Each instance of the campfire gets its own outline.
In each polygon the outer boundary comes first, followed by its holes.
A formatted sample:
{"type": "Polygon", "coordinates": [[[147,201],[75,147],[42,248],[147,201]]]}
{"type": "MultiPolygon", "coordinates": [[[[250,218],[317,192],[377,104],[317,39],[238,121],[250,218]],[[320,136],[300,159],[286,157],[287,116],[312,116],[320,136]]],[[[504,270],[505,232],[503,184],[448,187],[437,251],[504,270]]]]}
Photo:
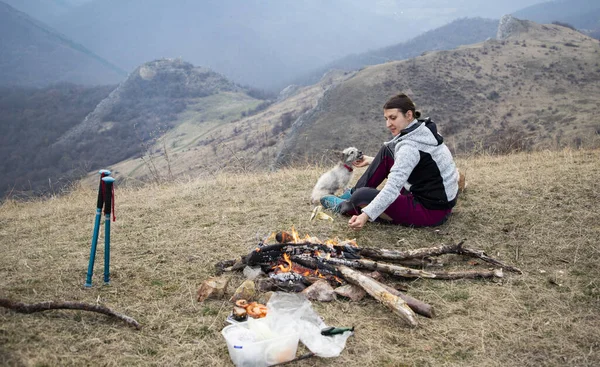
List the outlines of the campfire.
{"type": "Polygon", "coordinates": [[[276,291],[299,292],[305,293],[309,299],[330,300],[337,294],[354,299],[358,299],[367,294],[378,300],[397,314],[410,326],[417,326],[415,313],[432,318],[434,314],[432,306],[416,299],[382,282],[383,275],[399,279],[414,278],[424,278],[448,280],[470,278],[502,278],[505,271],[523,273],[517,268],[503,263],[486,255],[483,251],[464,247],[462,243],[401,251],[375,248],[362,248],[353,240],[330,239],[323,241],[316,237],[307,235],[302,238],[294,228],[289,232],[278,232],[261,241],[253,251],[237,259],[221,261],[215,265],[220,276],[223,272],[250,269],[265,275],[256,280],[257,289],[262,292],[276,291]],[[478,259],[492,266],[492,269],[459,271],[423,270],[438,262],[436,257],[447,254],[456,254],[478,259]]]}

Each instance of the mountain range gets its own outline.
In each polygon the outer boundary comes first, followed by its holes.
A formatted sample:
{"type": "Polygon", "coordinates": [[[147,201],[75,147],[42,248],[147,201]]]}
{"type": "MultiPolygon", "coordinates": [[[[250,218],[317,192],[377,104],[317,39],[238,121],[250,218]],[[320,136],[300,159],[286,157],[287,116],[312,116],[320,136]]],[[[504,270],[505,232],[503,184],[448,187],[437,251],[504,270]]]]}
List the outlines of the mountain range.
{"type": "Polygon", "coordinates": [[[368,2],[361,0],[347,0],[288,2],[272,0],[236,0],[195,2],[182,0],[168,5],[158,0],[101,0],[3,0],[5,11],[10,6],[29,15],[19,14],[17,23],[13,14],[0,13],[2,28],[2,64],[7,84],[45,86],[52,83],[67,81],[85,84],[109,84],[122,81],[126,74],[147,61],[163,58],[181,58],[196,65],[209,67],[237,83],[250,85],[275,92],[291,84],[307,85],[315,82],[330,69],[356,70],[364,66],[416,56],[426,51],[450,48],[484,40],[493,32],[494,20],[466,21],[464,17],[483,16],[497,19],[504,14],[512,12],[520,19],[527,19],[542,23],[562,21],[584,30],[589,35],[599,37],[599,5],[593,0],[572,0],[541,3],[537,0],[490,2],[467,0],[449,4],[440,0],[426,0],[410,6],[395,0],[368,2]],[[452,21],[466,26],[459,36],[445,30],[459,31],[452,21]],[[436,38],[440,41],[431,43],[425,42],[436,38]]]}
{"type": "MultiPolygon", "coordinates": [[[[38,90],[35,100],[24,97],[34,89],[0,89],[0,100],[10,132],[6,147],[10,166],[0,191],[24,189],[24,183],[33,191],[43,184],[49,171],[55,179],[65,172],[71,181],[85,167],[92,169],[110,167],[124,177],[135,179],[158,179],[161,171],[170,175],[203,174],[217,170],[278,167],[295,162],[329,162],[329,152],[351,145],[358,145],[367,153],[375,150],[388,136],[380,121],[381,105],[391,94],[404,90],[414,97],[419,108],[438,122],[449,146],[456,152],[482,150],[500,152],[515,149],[587,145],[598,136],[599,124],[592,112],[597,106],[589,96],[595,95],[598,69],[596,41],[561,25],[541,25],[524,21],[509,21],[517,31],[494,41],[498,22],[481,18],[464,18],[425,33],[410,41],[343,58],[311,75],[315,82],[287,86],[278,96],[241,86],[225,76],[181,58],[161,58],[136,66],[119,84],[88,91],[83,87],[64,85],[38,90]],[[45,139],[35,139],[35,149],[26,141],[33,125],[39,123],[49,128],[65,121],[45,139]],[[82,95],[75,114],[65,96],[73,96],[73,90],[82,95]],[[575,117],[555,109],[578,109],[575,117]],[[41,168],[25,175],[20,171],[33,166],[41,168]],[[357,143],[354,139],[364,131],[368,133],[357,143]],[[28,129],[18,130],[18,123],[28,124],[28,129]],[[572,100],[571,106],[555,100],[572,100]],[[106,146],[111,146],[111,154],[106,154],[106,146]]],[[[35,31],[41,23],[13,9],[5,14],[16,15],[35,31]]],[[[59,41],[74,44],[59,33],[44,25],[45,31],[59,41]]],[[[83,47],[85,56],[98,57],[83,47]]],[[[38,34],[28,29],[24,34],[38,34]]]]}
{"type": "MultiPolygon", "coordinates": [[[[357,146],[367,154],[374,154],[383,142],[390,139],[382,117],[382,104],[397,92],[406,92],[414,99],[419,110],[436,121],[451,150],[457,154],[477,152],[503,153],[520,150],[591,146],[597,145],[600,132],[600,122],[596,116],[598,101],[592,97],[600,94],[600,42],[567,27],[551,24],[543,25],[506,16],[500,24],[496,38],[450,50],[429,52],[414,58],[366,67],[359,71],[329,73],[316,85],[285,89],[282,98],[265,109],[249,116],[239,115],[225,123],[211,124],[208,130],[190,128],[191,111],[184,112],[177,121],[189,120],[164,136],[164,142],[154,148],[154,163],[162,172],[173,171],[177,174],[201,175],[220,170],[248,170],[310,162],[330,162],[334,153],[348,146],[357,146]]],[[[120,176],[138,179],[148,174],[147,164],[139,157],[111,166],[120,176]]]]}
{"type": "Polygon", "coordinates": [[[450,6],[443,0],[427,0],[409,6],[401,1],[327,0],[282,1],[278,0],[221,0],[193,1],[181,0],[169,3],[159,0],[104,0],[88,2],[48,22],[53,27],[129,72],[147,61],[163,58],[181,58],[194,64],[209,67],[238,83],[265,89],[278,90],[286,86],[293,79],[327,63],[350,54],[380,48],[408,40],[428,30],[434,29],[461,17],[480,15],[496,18],[527,5],[534,4],[540,0],[510,0],[492,3],[470,0],[455,2],[450,6]]]}

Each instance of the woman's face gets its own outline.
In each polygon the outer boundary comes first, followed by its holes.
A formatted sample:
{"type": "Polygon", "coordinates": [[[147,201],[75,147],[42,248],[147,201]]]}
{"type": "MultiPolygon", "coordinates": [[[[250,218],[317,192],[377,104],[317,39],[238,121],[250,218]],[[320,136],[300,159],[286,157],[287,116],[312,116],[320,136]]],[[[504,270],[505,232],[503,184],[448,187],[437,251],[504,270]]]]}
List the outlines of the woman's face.
{"type": "Polygon", "coordinates": [[[399,109],[395,108],[393,109],[384,109],[384,117],[386,121],[386,127],[389,129],[393,136],[397,136],[401,130],[407,127],[414,119],[412,111],[409,111],[404,115],[399,109]]]}

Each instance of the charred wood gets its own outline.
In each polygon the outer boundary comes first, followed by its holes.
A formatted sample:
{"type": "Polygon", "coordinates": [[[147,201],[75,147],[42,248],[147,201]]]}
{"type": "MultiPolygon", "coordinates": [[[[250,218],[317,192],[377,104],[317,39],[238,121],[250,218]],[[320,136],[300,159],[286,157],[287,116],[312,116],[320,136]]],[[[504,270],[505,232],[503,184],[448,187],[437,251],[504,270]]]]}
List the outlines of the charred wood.
{"type": "Polygon", "coordinates": [[[270,278],[264,278],[257,281],[257,289],[261,292],[279,291],[288,292],[292,292],[297,293],[303,291],[307,286],[304,281],[299,281],[293,282],[285,281],[285,282],[270,278]]]}
{"type": "Polygon", "coordinates": [[[336,267],[326,263],[319,261],[314,258],[306,256],[292,256],[291,260],[307,268],[315,270],[319,270],[319,272],[336,276],[341,277],[341,274],[336,267]]]}

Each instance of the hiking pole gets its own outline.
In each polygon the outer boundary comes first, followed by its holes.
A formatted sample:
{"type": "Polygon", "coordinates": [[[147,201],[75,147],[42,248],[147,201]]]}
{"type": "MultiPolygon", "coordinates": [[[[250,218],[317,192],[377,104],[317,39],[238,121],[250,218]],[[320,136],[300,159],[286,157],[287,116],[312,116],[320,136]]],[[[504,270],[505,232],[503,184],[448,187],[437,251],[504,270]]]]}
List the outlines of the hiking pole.
{"type": "Polygon", "coordinates": [[[97,203],[96,213],[93,232],[90,255],[87,274],[85,285],[88,288],[92,286],[92,277],[96,251],[102,209],[104,202],[104,195],[103,191],[104,187],[102,179],[108,176],[112,173],[108,170],[103,169],[98,172],[101,179],[99,185],[97,203]]]}
{"type": "MultiPolygon", "coordinates": [[[[104,199],[105,227],[105,234],[104,265],[104,281],[105,285],[109,285],[110,271],[110,230],[111,212],[111,208],[114,209],[114,188],[113,184],[115,180],[113,177],[105,177],[101,179],[104,183],[105,188],[104,199]]],[[[115,219],[114,214],[114,210],[112,210],[113,220],[115,219]]]]}

